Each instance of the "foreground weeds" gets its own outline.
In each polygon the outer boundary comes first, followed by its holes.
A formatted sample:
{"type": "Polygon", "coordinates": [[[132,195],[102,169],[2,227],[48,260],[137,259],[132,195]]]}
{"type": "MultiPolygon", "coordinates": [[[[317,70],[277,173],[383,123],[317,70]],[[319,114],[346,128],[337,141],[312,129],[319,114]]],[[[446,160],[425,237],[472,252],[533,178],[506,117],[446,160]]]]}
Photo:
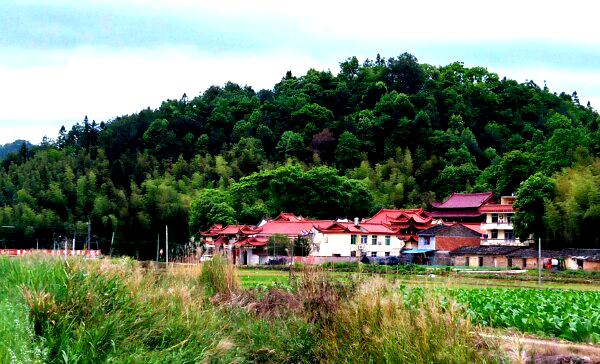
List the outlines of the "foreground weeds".
{"type": "Polygon", "coordinates": [[[452,363],[470,363],[500,361],[493,345],[474,334],[476,330],[462,309],[432,292],[425,294],[418,294],[401,290],[382,279],[375,279],[365,283],[358,288],[354,297],[342,304],[333,316],[330,324],[323,328],[323,338],[318,355],[324,362],[333,357],[335,362],[452,363]]]}
{"type": "Polygon", "coordinates": [[[0,360],[4,363],[32,362],[67,363],[157,363],[236,362],[308,363],[323,362],[487,362],[498,358],[493,346],[471,333],[477,330],[455,305],[438,297],[411,294],[378,280],[330,281],[322,271],[304,269],[289,288],[276,287],[268,290],[241,290],[236,269],[223,259],[199,266],[169,267],[165,269],[143,268],[135,262],[127,259],[89,261],[33,258],[24,260],[0,259],[0,273],[4,278],[0,285],[0,306],[3,310],[0,328],[0,360]]]}

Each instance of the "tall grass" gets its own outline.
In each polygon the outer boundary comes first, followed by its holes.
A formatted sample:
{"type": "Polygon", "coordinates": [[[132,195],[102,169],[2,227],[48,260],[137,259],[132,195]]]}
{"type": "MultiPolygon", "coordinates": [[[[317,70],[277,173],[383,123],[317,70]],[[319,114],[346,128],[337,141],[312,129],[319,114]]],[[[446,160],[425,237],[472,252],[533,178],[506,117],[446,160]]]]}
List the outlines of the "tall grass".
{"type": "Polygon", "coordinates": [[[423,293],[401,290],[382,279],[373,279],[360,286],[353,298],[342,303],[331,319],[330,324],[323,328],[322,337],[318,351],[318,357],[324,362],[363,363],[481,363],[502,360],[494,345],[486,342],[473,333],[475,329],[463,310],[454,304],[431,292],[423,293]]]}
{"type": "MultiPolygon", "coordinates": [[[[125,259],[92,261],[32,258],[21,260],[0,259],[0,273],[4,277],[0,284],[0,302],[9,301],[14,312],[4,309],[0,330],[0,362],[5,363],[17,362],[82,363],[113,362],[118,363],[172,363],[269,361],[274,362],[299,362],[313,357],[308,352],[315,346],[307,323],[301,319],[293,317],[267,322],[240,309],[224,310],[211,304],[206,292],[211,289],[200,282],[201,271],[196,267],[174,268],[167,270],[146,270],[133,261],[125,259]]],[[[235,281],[230,280],[226,287],[236,289],[235,281]]]]}
{"type": "Polygon", "coordinates": [[[235,266],[228,261],[227,258],[217,253],[212,259],[203,263],[200,278],[200,283],[205,285],[213,293],[221,293],[228,294],[239,290],[241,286],[240,280],[235,266]]]}
{"type": "Polygon", "coordinates": [[[31,362],[68,363],[140,363],[253,362],[290,363],[307,362],[482,362],[490,358],[493,350],[471,333],[474,329],[468,320],[462,318],[462,312],[449,302],[412,295],[377,280],[332,281],[321,272],[306,269],[291,291],[275,288],[267,292],[241,291],[235,267],[220,258],[200,266],[171,267],[167,269],[145,269],[132,260],[124,259],[92,261],[34,258],[20,260],[0,259],[0,310],[0,362],[5,363],[31,362]],[[215,299],[220,295],[224,301],[228,299],[237,304],[225,304],[215,299]]]}

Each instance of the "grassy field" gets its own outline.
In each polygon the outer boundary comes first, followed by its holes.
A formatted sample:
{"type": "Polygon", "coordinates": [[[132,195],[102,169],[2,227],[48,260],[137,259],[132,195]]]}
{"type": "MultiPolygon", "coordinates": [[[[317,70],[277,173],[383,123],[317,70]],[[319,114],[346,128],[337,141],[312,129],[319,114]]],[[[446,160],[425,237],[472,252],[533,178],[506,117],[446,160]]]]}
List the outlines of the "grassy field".
{"type": "Polygon", "coordinates": [[[244,271],[240,272],[246,282],[281,280],[281,286],[264,289],[242,289],[237,269],[218,259],[199,266],[179,266],[166,269],[143,268],[139,263],[126,259],[85,261],[77,259],[39,258],[0,259],[0,309],[0,363],[226,363],[403,362],[420,363],[443,362],[503,362],[504,354],[494,342],[479,336],[479,327],[472,323],[464,309],[448,302],[436,293],[428,296],[420,310],[413,310],[408,297],[383,278],[349,280],[349,275],[341,276],[343,282],[321,272],[308,270],[299,273],[290,286],[277,270],[262,275],[244,271]]]}
{"type": "MultiPolygon", "coordinates": [[[[199,266],[177,266],[166,269],[149,268],[129,259],[97,260],[34,258],[0,258],[0,363],[125,363],[270,362],[274,363],[357,362],[463,363],[506,362],[508,357],[497,341],[479,333],[490,331],[483,326],[512,327],[527,332],[559,336],[575,341],[594,341],[598,298],[595,286],[578,287],[579,291],[535,290],[531,292],[490,287],[489,281],[466,278],[452,282],[453,277],[430,277],[407,275],[358,274],[310,269],[296,270],[290,282],[288,272],[276,270],[238,269],[219,259],[199,266]],[[543,295],[544,310],[536,310],[536,291],[543,295]],[[543,326],[532,326],[536,314],[545,315],[543,326]],[[576,309],[572,307],[576,301],[587,302],[576,309]],[[561,321],[575,321],[575,325],[561,325],[561,321]],[[550,310],[555,301],[558,309],[550,310]]],[[[512,282],[490,280],[496,283],[508,284],[512,282]]]]}

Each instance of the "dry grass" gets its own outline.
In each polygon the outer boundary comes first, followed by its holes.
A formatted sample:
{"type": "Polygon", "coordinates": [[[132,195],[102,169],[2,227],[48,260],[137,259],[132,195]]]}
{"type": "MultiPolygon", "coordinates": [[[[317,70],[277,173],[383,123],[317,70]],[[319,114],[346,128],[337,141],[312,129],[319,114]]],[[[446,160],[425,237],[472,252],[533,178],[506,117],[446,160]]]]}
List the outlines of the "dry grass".
{"type": "Polygon", "coordinates": [[[391,362],[422,363],[471,363],[501,361],[501,357],[494,344],[472,333],[477,331],[465,314],[454,302],[447,301],[431,292],[421,297],[409,297],[385,280],[373,279],[359,286],[354,297],[342,303],[332,316],[331,323],[323,328],[323,338],[318,353],[323,362],[391,362]]]}
{"type": "Polygon", "coordinates": [[[240,290],[241,284],[238,273],[237,268],[227,260],[227,258],[217,254],[209,261],[203,263],[202,266],[199,278],[201,283],[214,294],[218,293],[225,294],[231,294],[240,290]]]}
{"type": "Polygon", "coordinates": [[[4,273],[5,281],[0,283],[0,293],[16,283],[32,323],[31,331],[43,339],[42,354],[51,362],[271,362],[275,363],[296,362],[399,362],[412,363],[479,362],[494,361],[500,358],[493,343],[470,333],[477,330],[465,316],[460,308],[429,291],[421,295],[411,293],[381,279],[333,280],[324,272],[310,268],[300,272],[292,289],[241,290],[236,268],[225,260],[218,258],[201,266],[177,266],[166,269],[146,268],[129,260],[84,261],[80,260],[54,261],[35,260],[21,262],[0,260],[0,272],[4,273]]]}

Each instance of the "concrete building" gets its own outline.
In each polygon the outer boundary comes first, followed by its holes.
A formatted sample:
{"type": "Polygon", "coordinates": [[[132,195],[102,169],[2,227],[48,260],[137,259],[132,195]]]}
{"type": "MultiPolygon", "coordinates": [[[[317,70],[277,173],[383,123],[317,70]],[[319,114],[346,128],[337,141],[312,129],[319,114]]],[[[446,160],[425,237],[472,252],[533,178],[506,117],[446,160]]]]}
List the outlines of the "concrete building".
{"type": "Polygon", "coordinates": [[[481,235],[477,232],[467,227],[460,223],[453,223],[448,225],[444,224],[437,225],[418,233],[418,246],[414,253],[411,250],[404,252],[409,254],[423,254],[423,257],[416,256],[417,260],[420,258],[429,264],[438,265],[451,265],[451,261],[450,252],[462,247],[479,247],[481,239],[481,235]]]}
{"type": "Polygon", "coordinates": [[[512,219],[515,212],[512,205],[517,197],[511,196],[502,196],[499,203],[494,202],[492,192],[474,193],[469,194],[453,193],[448,199],[441,203],[435,202],[432,203],[432,216],[441,219],[446,222],[460,222],[473,229],[481,232],[483,237],[480,245],[487,246],[505,246],[526,247],[534,242],[530,239],[525,241],[521,241],[514,236],[513,231],[512,219]]]}
{"type": "Polygon", "coordinates": [[[399,256],[401,250],[405,245],[404,241],[399,238],[396,231],[390,227],[382,224],[378,224],[361,222],[357,221],[353,223],[345,222],[334,222],[330,224],[315,224],[315,232],[312,241],[313,248],[309,254],[313,256],[336,257],[359,257],[363,255],[374,257],[399,256]]]}

